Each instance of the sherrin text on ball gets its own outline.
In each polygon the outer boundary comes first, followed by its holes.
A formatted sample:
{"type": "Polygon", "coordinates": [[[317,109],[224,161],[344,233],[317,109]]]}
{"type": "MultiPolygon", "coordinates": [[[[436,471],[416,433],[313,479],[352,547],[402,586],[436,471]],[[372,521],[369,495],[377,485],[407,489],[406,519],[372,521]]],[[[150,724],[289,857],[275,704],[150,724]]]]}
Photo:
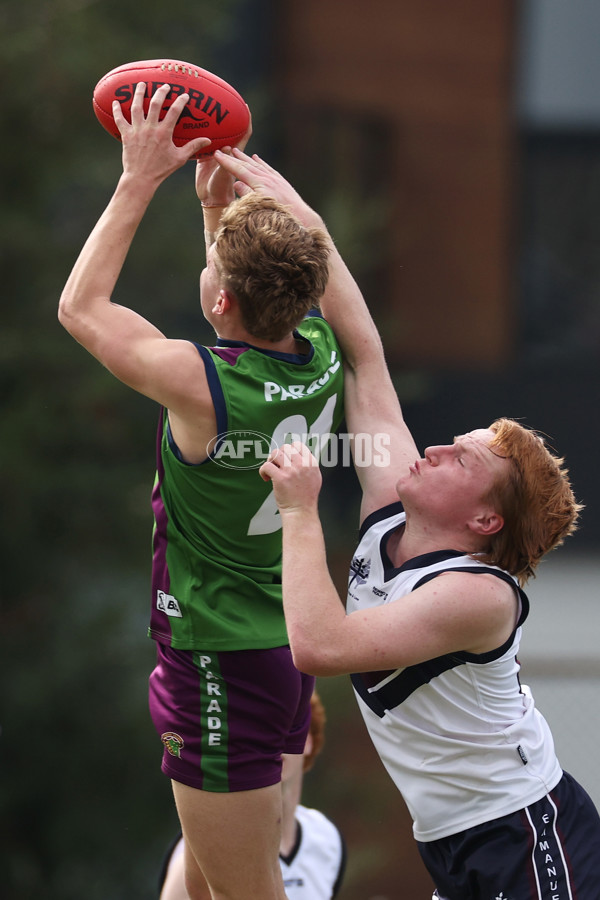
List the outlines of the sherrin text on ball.
{"type": "Polygon", "coordinates": [[[140,82],[145,82],[144,111],[146,115],[151,98],[161,85],[169,84],[170,88],[163,105],[162,118],[175,99],[185,92],[190,96],[175,126],[173,140],[178,147],[197,137],[209,137],[213,143],[198,152],[195,157],[206,156],[223,147],[235,145],[247,131],[250,118],[248,107],[240,94],[223,79],[195,65],[170,59],[158,59],[127,63],[113,69],[100,79],[93,91],[93,109],[101,125],[115,138],[120,139],[120,134],[113,117],[112,108],[113,101],[117,100],[127,121],[131,121],[130,109],[136,85],[140,82]]]}

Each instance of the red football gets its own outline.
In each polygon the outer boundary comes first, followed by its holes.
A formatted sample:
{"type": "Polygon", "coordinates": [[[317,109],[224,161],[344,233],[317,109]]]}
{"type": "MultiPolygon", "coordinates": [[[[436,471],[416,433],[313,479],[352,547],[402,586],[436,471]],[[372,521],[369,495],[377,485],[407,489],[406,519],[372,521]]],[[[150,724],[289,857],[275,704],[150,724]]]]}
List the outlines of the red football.
{"type": "Polygon", "coordinates": [[[110,71],[97,83],[93,93],[93,109],[100,123],[110,134],[120,140],[120,135],[112,114],[112,104],[115,99],[119,101],[125,117],[130,122],[130,107],[137,82],[145,82],[147,86],[144,99],[144,114],[148,109],[150,98],[162,84],[168,83],[171,87],[163,105],[164,115],[176,97],[183,93],[188,93],[190,98],[183,110],[174,129],[173,140],[178,147],[197,137],[209,137],[213,143],[193,157],[209,155],[221,147],[235,145],[245,133],[249,124],[249,111],[245,102],[238,92],[221,78],[199,67],[183,62],[166,59],[157,59],[124,64],[110,71]]]}

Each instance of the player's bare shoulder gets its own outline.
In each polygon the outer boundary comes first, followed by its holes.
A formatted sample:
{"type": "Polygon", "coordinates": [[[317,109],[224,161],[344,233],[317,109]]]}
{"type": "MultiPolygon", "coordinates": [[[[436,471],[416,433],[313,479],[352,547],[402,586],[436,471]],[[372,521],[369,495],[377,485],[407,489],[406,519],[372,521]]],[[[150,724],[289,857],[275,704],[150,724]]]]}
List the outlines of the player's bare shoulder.
{"type": "Polygon", "coordinates": [[[146,368],[146,377],[148,382],[143,392],[166,407],[186,416],[202,415],[205,410],[213,407],[204,362],[197,346],[191,340],[165,339],[154,344],[152,359],[148,361],[146,368]]]}
{"type": "Polygon", "coordinates": [[[203,462],[209,454],[208,447],[211,441],[215,439],[217,426],[215,409],[204,363],[196,345],[188,341],[170,341],[171,347],[162,362],[165,380],[171,378],[168,390],[169,398],[163,405],[167,407],[171,434],[184,460],[189,463],[196,464],[203,462]]]}

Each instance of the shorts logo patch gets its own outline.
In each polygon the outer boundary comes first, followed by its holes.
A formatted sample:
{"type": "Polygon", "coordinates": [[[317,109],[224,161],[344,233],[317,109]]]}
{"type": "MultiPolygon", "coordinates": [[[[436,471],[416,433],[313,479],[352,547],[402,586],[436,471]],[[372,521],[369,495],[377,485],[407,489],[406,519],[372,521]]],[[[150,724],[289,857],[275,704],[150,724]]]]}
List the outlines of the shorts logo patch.
{"type": "Polygon", "coordinates": [[[161,740],[170,755],[181,759],[181,751],[184,746],[184,741],[182,737],[176,733],[172,732],[166,732],[161,735],[161,740]]]}

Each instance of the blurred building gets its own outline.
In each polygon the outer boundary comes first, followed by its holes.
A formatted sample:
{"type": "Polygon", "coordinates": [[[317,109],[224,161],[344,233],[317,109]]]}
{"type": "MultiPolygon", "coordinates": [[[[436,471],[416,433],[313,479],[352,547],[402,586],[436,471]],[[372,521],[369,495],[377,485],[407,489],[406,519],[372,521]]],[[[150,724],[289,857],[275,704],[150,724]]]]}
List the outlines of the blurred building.
{"type": "Polygon", "coordinates": [[[269,78],[275,93],[286,169],[325,215],[375,314],[407,413],[421,446],[451,439],[453,435],[507,414],[543,431],[569,463],[576,491],[587,507],[576,543],[589,549],[600,539],[600,483],[590,449],[600,438],[600,417],[593,414],[599,377],[600,311],[600,257],[596,251],[600,217],[600,59],[596,51],[600,28],[600,9],[593,0],[573,0],[568,5],[537,0],[374,0],[367,5],[334,0],[288,0],[280,4],[261,2],[270,29],[269,78]]]}
{"type": "Polygon", "coordinates": [[[377,201],[388,214],[378,274],[372,303],[387,337],[386,345],[392,363],[493,369],[508,359],[514,330],[514,288],[510,273],[514,204],[514,148],[513,83],[515,36],[515,3],[510,0],[453,0],[452,4],[433,0],[373,0],[367,5],[336,0],[289,0],[280,12],[280,60],[290,151],[312,173],[325,169],[330,186],[351,185],[357,231],[368,238],[369,215],[377,201]]]}

